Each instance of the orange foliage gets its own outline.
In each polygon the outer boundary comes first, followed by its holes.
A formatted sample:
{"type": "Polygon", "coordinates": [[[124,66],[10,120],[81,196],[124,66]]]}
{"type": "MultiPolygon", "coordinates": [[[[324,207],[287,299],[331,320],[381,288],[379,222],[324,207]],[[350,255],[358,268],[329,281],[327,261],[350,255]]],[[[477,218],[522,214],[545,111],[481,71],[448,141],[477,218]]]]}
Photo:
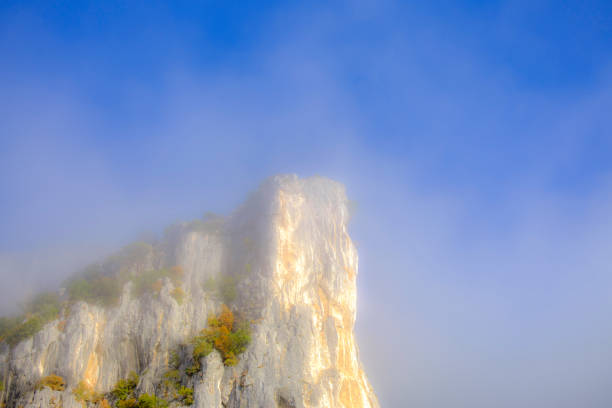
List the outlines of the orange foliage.
{"type": "MultiPolygon", "coordinates": [[[[213,348],[220,352],[224,360],[225,365],[235,365],[238,361],[237,355],[245,351],[251,339],[250,330],[250,326],[248,322],[236,322],[234,314],[226,305],[222,305],[221,312],[217,315],[211,314],[208,318],[208,327],[202,330],[201,335],[194,338],[194,359],[196,362],[203,356],[207,355],[213,348]]],[[[199,364],[196,364],[195,371],[199,370],[199,364]]]]}
{"type": "Polygon", "coordinates": [[[230,352],[225,355],[225,357],[224,364],[228,366],[235,366],[238,362],[238,360],[234,353],[230,351],[230,352]]]}
{"type": "Polygon", "coordinates": [[[43,378],[40,380],[37,388],[40,389],[47,387],[55,391],[64,391],[66,383],[62,377],[53,374],[43,378]]]}
{"type": "Polygon", "coordinates": [[[57,325],[57,329],[62,332],[64,332],[66,323],[66,320],[61,320],[57,325]]]}
{"type": "Polygon", "coordinates": [[[101,408],[111,408],[111,407],[107,399],[103,399],[98,403],[98,407],[101,408]]]}
{"type": "Polygon", "coordinates": [[[231,350],[232,342],[230,335],[234,324],[235,319],[233,313],[226,305],[222,305],[222,309],[218,316],[210,315],[208,321],[209,327],[203,331],[204,335],[213,340],[214,347],[221,352],[224,356],[231,350]]]}
{"type": "Polygon", "coordinates": [[[231,345],[230,332],[226,326],[223,326],[212,329],[215,331],[214,336],[215,334],[214,341],[214,347],[221,352],[224,356],[230,351],[231,345]]]}
{"type": "Polygon", "coordinates": [[[234,322],[234,316],[232,312],[226,305],[222,305],[222,309],[220,314],[219,315],[218,319],[220,323],[223,327],[227,328],[228,332],[232,330],[234,322]]]}
{"type": "Polygon", "coordinates": [[[159,293],[161,290],[163,286],[163,283],[161,279],[159,279],[152,284],[152,289],[154,292],[159,293]]]}

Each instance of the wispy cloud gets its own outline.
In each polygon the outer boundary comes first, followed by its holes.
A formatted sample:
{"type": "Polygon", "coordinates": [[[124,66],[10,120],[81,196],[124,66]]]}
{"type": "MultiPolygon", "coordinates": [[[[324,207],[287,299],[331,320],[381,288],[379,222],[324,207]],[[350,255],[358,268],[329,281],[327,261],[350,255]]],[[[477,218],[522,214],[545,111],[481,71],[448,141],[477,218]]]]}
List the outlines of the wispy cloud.
{"type": "MultiPolygon", "coordinates": [[[[364,363],[384,406],[452,407],[609,407],[610,332],[607,316],[610,306],[609,239],[612,227],[612,175],[604,164],[610,151],[611,70],[604,63],[588,86],[549,90],[532,86],[502,64],[494,64],[473,46],[473,32],[461,32],[417,10],[407,17],[397,12],[398,3],[361,2],[358,7],[279,11],[270,15],[262,44],[236,55],[224,66],[202,69],[197,50],[179,42],[156,82],[128,78],[108,91],[110,102],[97,96],[88,76],[72,80],[70,70],[55,78],[30,72],[13,72],[1,82],[7,96],[0,103],[2,145],[0,172],[3,200],[0,242],[1,310],[6,310],[31,289],[58,282],[79,267],[149,229],[157,231],[173,220],[199,217],[206,210],[230,212],[261,179],[278,172],[327,175],[344,182],[360,208],[351,228],[360,253],[358,335],[364,363]]],[[[490,12],[503,31],[512,8],[490,12]]]]}

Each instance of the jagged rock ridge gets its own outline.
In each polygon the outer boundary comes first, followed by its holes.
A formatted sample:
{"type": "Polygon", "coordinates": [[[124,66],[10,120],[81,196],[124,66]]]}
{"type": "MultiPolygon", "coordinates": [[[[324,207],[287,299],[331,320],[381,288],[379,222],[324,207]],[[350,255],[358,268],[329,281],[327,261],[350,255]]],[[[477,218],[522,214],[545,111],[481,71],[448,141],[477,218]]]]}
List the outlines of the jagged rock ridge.
{"type": "Polygon", "coordinates": [[[216,351],[201,360],[201,372],[183,380],[193,388],[194,407],[218,407],[296,408],[317,407],[372,408],[380,406],[360,364],[353,332],[356,312],[357,253],[347,231],[348,211],[344,188],[341,184],[319,177],[304,179],[291,175],[272,177],[226,220],[196,228],[191,225],[176,226],[168,232],[162,242],[150,248],[138,263],[124,267],[134,274],[151,269],[180,265],[185,273],[180,285],[186,298],[181,304],[170,294],[177,284],[166,279],[158,294],[137,298],[131,292],[131,283],[125,284],[118,307],[104,308],[83,302],[72,303],[59,319],[48,324],[36,335],[12,347],[0,343],[0,370],[4,384],[0,400],[8,407],[80,408],[72,390],[83,382],[100,393],[108,393],[117,381],[134,371],[140,374],[137,392],[158,393],[173,350],[205,327],[208,315],[219,311],[222,301],[204,288],[211,277],[236,276],[236,297],[231,307],[253,323],[251,342],[234,367],[226,367],[216,351]],[[35,389],[39,379],[50,374],[60,375],[66,380],[67,390],[35,389]]]}

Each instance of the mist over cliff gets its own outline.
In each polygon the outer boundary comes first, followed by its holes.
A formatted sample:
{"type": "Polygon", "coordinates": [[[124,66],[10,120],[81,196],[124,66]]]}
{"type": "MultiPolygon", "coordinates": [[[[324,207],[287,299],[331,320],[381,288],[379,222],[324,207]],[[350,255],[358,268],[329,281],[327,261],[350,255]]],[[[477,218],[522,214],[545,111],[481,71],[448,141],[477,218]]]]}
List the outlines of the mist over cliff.
{"type": "Polygon", "coordinates": [[[26,307],[26,314],[13,322],[3,320],[0,348],[1,402],[8,408],[100,407],[145,408],[192,406],[199,407],[259,407],[300,408],[313,407],[376,408],[379,402],[363,371],[353,331],[357,310],[356,278],[358,271],[358,254],[348,234],[349,207],[343,185],[325,178],[300,179],[295,176],[276,176],[265,181],[229,218],[209,215],[204,219],[167,227],[163,238],[151,243],[135,243],[69,280],[59,292],[42,294],[26,307]]]}
{"type": "MultiPolygon", "coordinates": [[[[606,0],[549,2],[523,0],[435,2],[353,0],[330,2],[119,2],[4,0],[0,7],[0,316],[46,307],[52,312],[54,299],[34,299],[37,292],[58,290],[75,271],[100,272],[86,267],[96,260],[114,270],[104,261],[128,254],[134,241],[154,244],[175,221],[201,219],[203,210],[229,215],[262,180],[275,174],[324,175],[344,184],[356,210],[348,229],[360,258],[355,331],[361,358],[380,403],[385,407],[456,408],[609,408],[612,404],[611,250],[612,204],[612,2],[606,0]]],[[[116,302],[115,287],[104,280],[71,280],[72,296],[116,302]]],[[[131,274],[119,274],[122,284],[138,283],[136,292],[150,292],[145,277],[178,279],[169,266],[136,280],[131,274]]],[[[185,349],[181,361],[193,359],[185,349]]]]}

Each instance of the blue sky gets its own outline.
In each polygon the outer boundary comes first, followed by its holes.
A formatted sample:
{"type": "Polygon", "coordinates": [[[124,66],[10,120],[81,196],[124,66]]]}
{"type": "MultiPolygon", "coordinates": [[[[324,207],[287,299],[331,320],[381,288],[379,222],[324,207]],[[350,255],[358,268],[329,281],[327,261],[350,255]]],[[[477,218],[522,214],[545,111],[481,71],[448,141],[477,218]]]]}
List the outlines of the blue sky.
{"type": "Polygon", "coordinates": [[[0,267],[3,281],[0,308],[9,310],[19,295],[60,280],[77,267],[151,230],[157,231],[175,220],[196,218],[209,209],[227,214],[264,178],[275,173],[321,174],[343,181],[359,209],[351,229],[361,255],[358,334],[363,359],[383,406],[448,407],[539,407],[610,406],[612,398],[609,312],[612,287],[609,249],[612,220],[612,4],[603,1],[407,2],[362,0],[335,3],[263,2],[229,5],[225,2],[124,2],[4,2],[0,7],[0,267]],[[372,331],[389,334],[372,340],[372,331]]]}

